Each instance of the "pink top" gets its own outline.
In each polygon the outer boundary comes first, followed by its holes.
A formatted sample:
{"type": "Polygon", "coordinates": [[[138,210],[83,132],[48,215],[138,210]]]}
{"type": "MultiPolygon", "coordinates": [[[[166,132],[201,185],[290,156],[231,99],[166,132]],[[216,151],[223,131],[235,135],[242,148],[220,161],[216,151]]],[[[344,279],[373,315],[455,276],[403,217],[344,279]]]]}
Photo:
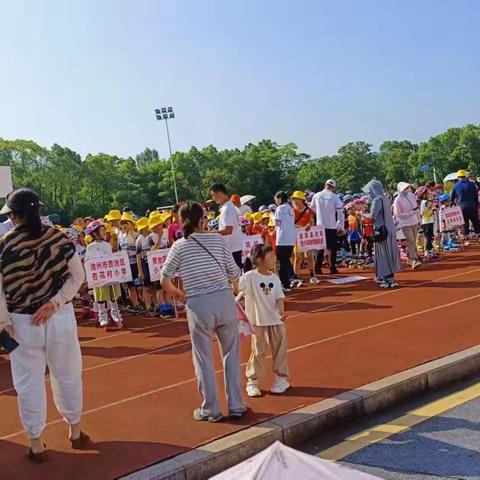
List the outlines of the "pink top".
{"type": "Polygon", "coordinates": [[[168,240],[169,246],[172,246],[174,242],[177,238],[177,235],[181,230],[180,222],[176,221],[170,224],[168,228],[168,240]]]}

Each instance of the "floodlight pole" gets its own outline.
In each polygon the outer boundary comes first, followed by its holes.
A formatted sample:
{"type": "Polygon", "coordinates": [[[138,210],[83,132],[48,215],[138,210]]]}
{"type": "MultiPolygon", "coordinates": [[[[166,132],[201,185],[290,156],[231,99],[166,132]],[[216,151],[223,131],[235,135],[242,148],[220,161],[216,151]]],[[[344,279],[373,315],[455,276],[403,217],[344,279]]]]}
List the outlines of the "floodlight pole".
{"type": "Polygon", "coordinates": [[[169,149],[171,168],[173,181],[174,191],[176,203],[179,203],[175,171],[172,154],[171,143],[168,124],[168,118],[174,118],[173,108],[169,107],[168,109],[162,106],[162,109],[155,109],[157,120],[165,120],[166,129],[169,149]]]}

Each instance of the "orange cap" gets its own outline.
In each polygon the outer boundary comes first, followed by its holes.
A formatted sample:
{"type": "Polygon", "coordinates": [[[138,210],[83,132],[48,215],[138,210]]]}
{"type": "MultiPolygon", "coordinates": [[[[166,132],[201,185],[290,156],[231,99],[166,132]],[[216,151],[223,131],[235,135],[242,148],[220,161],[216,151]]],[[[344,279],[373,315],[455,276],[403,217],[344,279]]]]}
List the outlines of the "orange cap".
{"type": "Polygon", "coordinates": [[[241,203],[240,196],[237,194],[233,194],[230,199],[233,203],[241,203]]]}

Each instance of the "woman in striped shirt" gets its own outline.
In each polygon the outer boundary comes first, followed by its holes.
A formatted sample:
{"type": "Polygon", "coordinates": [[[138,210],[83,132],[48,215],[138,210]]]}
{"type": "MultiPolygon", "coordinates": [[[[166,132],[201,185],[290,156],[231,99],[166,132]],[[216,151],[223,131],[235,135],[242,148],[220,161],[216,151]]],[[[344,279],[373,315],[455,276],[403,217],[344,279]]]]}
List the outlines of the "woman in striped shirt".
{"type": "Polygon", "coordinates": [[[213,359],[212,339],[216,333],[221,351],[230,418],[238,418],[244,415],[247,410],[242,398],[241,387],[239,337],[234,299],[230,282],[236,281],[241,273],[232,256],[225,238],[216,233],[203,232],[202,224],[204,211],[200,204],[193,202],[188,202],[180,208],[180,215],[184,237],[175,242],[170,250],[162,272],[162,284],[168,294],[178,300],[187,301],[187,315],[192,345],[193,360],[200,393],[203,398],[202,406],[193,412],[194,420],[216,422],[223,418],[217,396],[216,377],[213,359]],[[173,285],[171,279],[177,275],[181,278],[185,294],[173,285]]]}

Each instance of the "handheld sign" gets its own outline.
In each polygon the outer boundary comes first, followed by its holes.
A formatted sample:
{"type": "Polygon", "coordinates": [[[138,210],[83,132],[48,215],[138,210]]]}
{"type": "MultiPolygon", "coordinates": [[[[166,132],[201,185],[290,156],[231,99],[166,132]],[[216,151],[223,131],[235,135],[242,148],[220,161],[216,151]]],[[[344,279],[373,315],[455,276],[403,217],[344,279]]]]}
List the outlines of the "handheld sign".
{"type": "Polygon", "coordinates": [[[245,262],[246,258],[250,257],[251,251],[255,245],[264,243],[261,235],[257,234],[256,235],[246,236],[244,238],[244,243],[242,253],[242,262],[245,262]]]}
{"type": "Polygon", "coordinates": [[[455,207],[446,208],[443,212],[443,219],[445,223],[445,228],[448,230],[455,228],[453,227],[464,226],[465,222],[462,211],[460,207],[457,206],[455,207]]]}
{"type": "Polygon", "coordinates": [[[130,264],[127,252],[119,252],[109,255],[104,255],[93,257],[87,257],[84,262],[87,281],[89,287],[99,287],[124,283],[131,282],[132,280],[132,276],[130,264]]]}
{"type": "Polygon", "coordinates": [[[149,267],[150,278],[152,282],[160,281],[161,277],[161,272],[169,252],[169,248],[165,248],[167,249],[154,250],[147,253],[148,269],[149,267]]]}
{"type": "Polygon", "coordinates": [[[325,229],[319,226],[313,226],[307,231],[303,228],[297,228],[297,247],[299,252],[302,253],[306,252],[310,250],[323,250],[326,248],[325,229]]]}

